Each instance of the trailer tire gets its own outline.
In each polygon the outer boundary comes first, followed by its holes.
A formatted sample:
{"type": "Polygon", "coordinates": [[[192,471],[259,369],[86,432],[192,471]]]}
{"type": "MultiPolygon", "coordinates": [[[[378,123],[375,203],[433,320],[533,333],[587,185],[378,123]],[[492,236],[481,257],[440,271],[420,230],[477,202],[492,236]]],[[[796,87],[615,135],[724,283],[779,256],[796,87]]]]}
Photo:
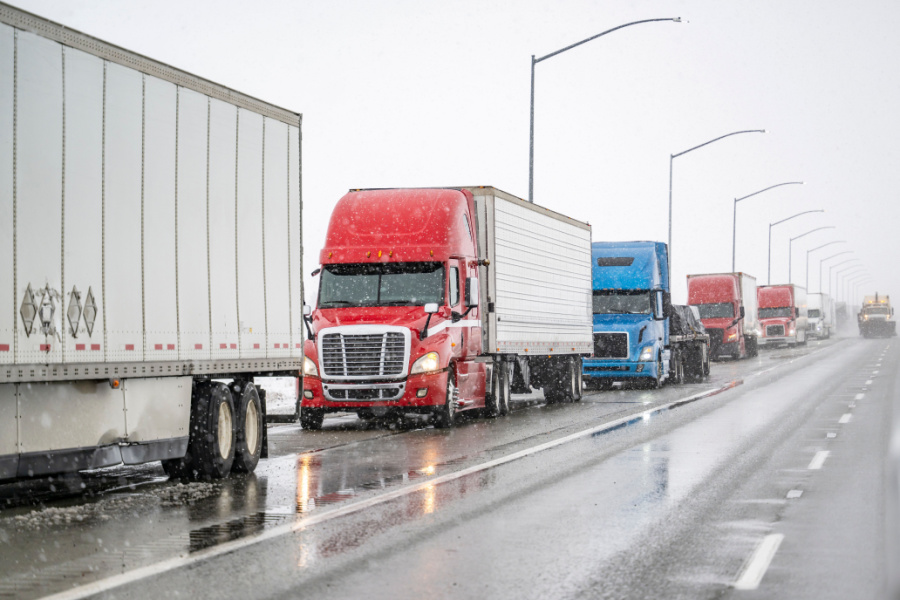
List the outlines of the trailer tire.
{"type": "Polygon", "coordinates": [[[572,398],[573,402],[580,402],[583,397],[584,384],[583,379],[583,367],[581,357],[576,357],[571,361],[574,370],[573,377],[572,398]]]}
{"type": "Polygon", "coordinates": [[[458,405],[458,397],[459,393],[456,384],[456,377],[455,370],[452,366],[448,371],[447,376],[447,385],[445,401],[443,405],[434,413],[433,419],[434,427],[439,429],[452,428],[455,424],[458,405]]]}
{"type": "Polygon", "coordinates": [[[497,363],[494,367],[491,379],[491,385],[490,392],[486,394],[485,403],[485,413],[490,418],[496,418],[504,414],[502,408],[502,363],[497,363]]]}
{"type": "Polygon", "coordinates": [[[685,361],[687,357],[687,353],[678,352],[673,355],[672,361],[675,365],[672,365],[673,378],[672,379],[673,383],[679,385],[685,383],[685,361]]]}
{"type": "Polygon", "coordinates": [[[702,348],[693,347],[687,352],[686,363],[684,367],[685,382],[696,383],[702,381],[703,375],[703,352],[702,348]]]}
{"type": "Polygon", "coordinates": [[[234,400],[226,385],[216,382],[202,381],[193,383],[191,418],[187,453],[183,458],[163,461],[163,468],[170,477],[181,479],[221,479],[231,472],[235,453],[234,400]]]}
{"type": "Polygon", "coordinates": [[[499,366],[500,386],[500,390],[501,394],[500,399],[500,411],[503,416],[510,414],[511,384],[509,366],[506,362],[501,362],[499,366]]]}
{"type": "Polygon", "coordinates": [[[261,401],[256,387],[250,382],[245,381],[232,384],[231,389],[236,408],[236,419],[235,436],[236,440],[234,461],[232,465],[232,472],[241,473],[250,473],[254,471],[261,456],[264,437],[265,421],[263,417],[261,401]]]}
{"type": "Polygon", "coordinates": [[[300,418],[300,423],[302,428],[308,430],[321,430],[324,419],[324,410],[311,408],[301,407],[300,418]]]}

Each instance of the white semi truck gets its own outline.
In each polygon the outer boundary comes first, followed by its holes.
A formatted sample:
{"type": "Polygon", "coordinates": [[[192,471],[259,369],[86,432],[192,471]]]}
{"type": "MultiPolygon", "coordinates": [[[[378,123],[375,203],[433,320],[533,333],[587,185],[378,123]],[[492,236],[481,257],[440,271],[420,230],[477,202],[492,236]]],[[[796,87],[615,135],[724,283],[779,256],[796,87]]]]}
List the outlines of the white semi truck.
{"type": "Polygon", "coordinates": [[[252,378],[262,375],[299,375],[303,343],[301,259],[300,115],[270,104],[20,10],[0,2],[0,480],[159,460],[171,476],[217,478],[234,471],[252,471],[265,451],[265,405],[252,378]]]}
{"type": "Polygon", "coordinates": [[[808,319],[807,323],[808,335],[812,337],[828,339],[836,330],[836,319],[834,303],[830,295],[823,293],[811,293],[807,295],[808,309],[808,319]]]}

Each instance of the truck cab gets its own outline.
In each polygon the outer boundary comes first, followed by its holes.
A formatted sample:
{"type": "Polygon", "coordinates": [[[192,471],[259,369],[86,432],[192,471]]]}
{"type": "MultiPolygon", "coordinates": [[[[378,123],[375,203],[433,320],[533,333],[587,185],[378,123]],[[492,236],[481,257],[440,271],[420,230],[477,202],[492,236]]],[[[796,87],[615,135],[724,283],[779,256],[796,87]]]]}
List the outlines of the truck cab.
{"type": "Polygon", "coordinates": [[[884,337],[896,335],[896,322],[892,319],[894,311],[890,303],[889,296],[876,294],[872,296],[865,296],[861,309],[858,315],[858,325],[860,334],[866,337],[884,337]]]}
{"type": "Polygon", "coordinates": [[[760,344],[770,345],[785,344],[790,345],[805,344],[807,340],[808,318],[806,292],[805,288],[792,284],[765,285],[758,288],[759,317],[763,335],[760,339],[760,344]]]}
{"type": "Polygon", "coordinates": [[[669,371],[669,330],[666,315],[670,300],[666,243],[636,240],[635,242],[596,242],[592,244],[592,300],[594,351],[593,358],[583,360],[583,372],[585,381],[589,387],[600,388],[608,387],[615,381],[644,381],[655,387],[662,385],[669,371]]]}
{"type": "Polygon", "coordinates": [[[759,324],[757,314],[757,289],[755,277],[745,273],[735,272],[727,273],[687,275],[688,297],[688,304],[696,307],[700,314],[702,322],[710,338],[712,358],[730,357],[736,359],[757,356],[758,349],[759,324]]]}
{"type": "Polygon", "coordinates": [[[444,406],[449,393],[454,411],[484,404],[484,363],[473,360],[483,351],[472,194],[465,190],[408,189],[351,191],[338,202],[330,219],[325,246],[320,253],[318,305],[311,312],[311,339],[306,342],[301,422],[306,428],[319,429],[325,412],[354,411],[363,419],[386,415],[389,411],[432,413],[444,406]]]}

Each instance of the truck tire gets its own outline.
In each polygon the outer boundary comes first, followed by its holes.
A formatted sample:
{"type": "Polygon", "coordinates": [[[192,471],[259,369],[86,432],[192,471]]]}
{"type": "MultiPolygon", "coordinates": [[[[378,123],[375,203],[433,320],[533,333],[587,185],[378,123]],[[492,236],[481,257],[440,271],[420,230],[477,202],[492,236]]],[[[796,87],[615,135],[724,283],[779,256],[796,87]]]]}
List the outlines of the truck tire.
{"type": "Polygon", "coordinates": [[[567,360],[563,363],[555,361],[547,363],[542,370],[544,371],[542,388],[545,399],[548,404],[552,404],[564,402],[572,398],[572,389],[574,385],[572,378],[572,365],[570,360],[567,360]]]}
{"type": "Polygon", "coordinates": [[[511,381],[509,367],[507,363],[501,362],[499,366],[500,384],[500,411],[503,416],[508,415],[510,411],[511,381]]]}
{"type": "Polygon", "coordinates": [[[232,472],[239,473],[250,473],[254,471],[259,461],[262,451],[264,436],[265,421],[263,415],[261,400],[256,388],[251,382],[244,381],[232,383],[231,390],[236,408],[235,447],[235,455],[232,467],[232,472]]]}
{"type": "Polygon", "coordinates": [[[300,420],[301,428],[309,430],[321,430],[324,419],[324,410],[311,408],[301,407],[300,420]]]}
{"type": "Polygon", "coordinates": [[[234,402],[231,392],[225,384],[208,381],[195,382],[192,395],[191,420],[187,453],[183,458],[163,461],[163,469],[172,478],[205,480],[223,478],[231,472],[235,454],[234,402]]]}
{"type": "Polygon", "coordinates": [[[581,357],[576,357],[572,360],[573,370],[573,382],[572,391],[573,393],[572,398],[573,402],[580,402],[583,397],[583,391],[584,387],[583,378],[583,366],[581,357]]]}
{"type": "Polygon", "coordinates": [[[458,389],[456,385],[456,378],[455,369],[451,367],[448,371],[446,396],[444,404],[435,412],[433,420],[435,428],[441,429],[453,427],[456,421],[456,416],[458,404],[458,389]]]}
{"type": "Polygon", "coordinates": [[[685,363],[688,358],[688,352],[678,352],[673,354],[670,365],[672,373],[672,382],[677,385],[683,384],[685,381],[685,363]]]}
{"type": "Polygon", "coordinates": [[[494,367],[491,379],[491,384],[490,391],[485,398],[485,413],[490,418],[496,418],[504,414],[502,411],[502,363],[497,363],[494,367]]]}
{"type": "Polygon", "coordinates": [[[657,369],[655,377],[651,379],[650,384],[650,389],[658,389],[662,387],[664,378],[663,369],[663,364],[661,354],[658,354],[656,363],[657,369]]]}
{"type": "Polygon", "coordinates": [[[685,381],[693,383],[701,382],[703,375],[702,348],[692,347],[687,353],[684,368],[685,381]]]}

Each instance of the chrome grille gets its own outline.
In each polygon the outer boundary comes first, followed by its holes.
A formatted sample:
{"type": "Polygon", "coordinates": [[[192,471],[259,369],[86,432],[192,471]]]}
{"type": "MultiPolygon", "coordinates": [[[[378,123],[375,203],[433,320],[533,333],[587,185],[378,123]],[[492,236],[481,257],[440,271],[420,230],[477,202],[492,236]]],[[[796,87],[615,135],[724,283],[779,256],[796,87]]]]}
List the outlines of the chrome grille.
{"type": "Polygon", "coordinates": [[[330,400],[337,401],[363,401],[394,400],[399,399],[403,394],[404,389],[402,385],[393,387],[373,388],[338,388],[334,389],[327,387],[324,392],[326,397],[330,400]]]}
{"type": "Polygon", "coordinates": [[[785,334],[783,325],[768,325],[766,328],[766,337],[779,336],[784,336],[785,334]]]}
{"type": "Polygon", "coordinates": [[[628,345],[628,337],[626,333],[593,333],[594,345],[594,358],[628,358],[629,354],[628,345]]]}
{"type": "Polygon", "coordinates": [[[339,377],[392,377],[404,375],[405,359],[405,336],[398,331],[373,334],[358,334],[326,333],[321,337],[321,354],[324,376],[339,377]]]}

